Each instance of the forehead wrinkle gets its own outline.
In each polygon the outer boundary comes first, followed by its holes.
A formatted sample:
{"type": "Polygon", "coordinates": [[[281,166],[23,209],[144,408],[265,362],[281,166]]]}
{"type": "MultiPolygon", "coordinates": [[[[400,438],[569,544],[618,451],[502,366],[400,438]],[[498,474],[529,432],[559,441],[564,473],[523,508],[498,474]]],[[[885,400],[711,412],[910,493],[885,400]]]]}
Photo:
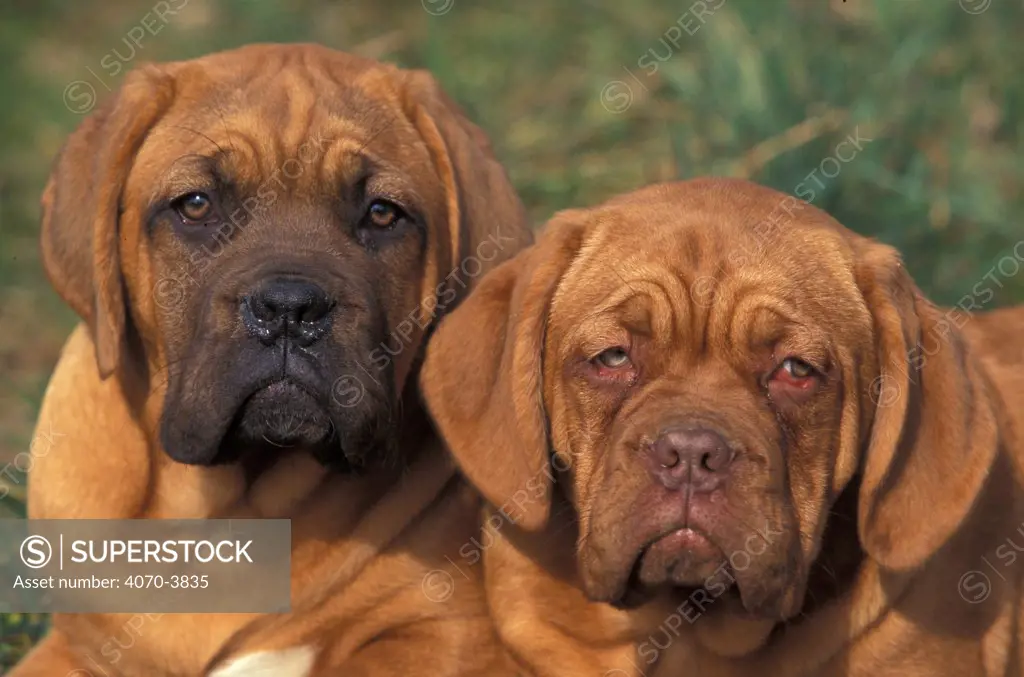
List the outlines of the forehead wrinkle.
{"type": "Polygon", "coordinates": [[[579,248],[563,270],[551,298],[549,320],[558,315],[556,311],[563,303],[568,289],[573,287],[578,277],[586,279],[585,273],[590,270],[599,270],[600,266],[592,263],[593,259],[600,254],[601,244],[603,237],[602,231],[606,221],[599,215],[595,216],[579,248]]]}
{"type": "MultiPolygon", "coordinates": [[[[415,187],[402,170],[392,165],[375,166],[376,172],[371,183],[373,190],[384,198],[389,198],[401,204],[407,209],[415,209],[428,203],[424,197],[415,187]]],[[[374,166],[371,160],[370,165],[374,166]]]]}
{"type": "Polygon", "coordinates": [[[340,176],[345,172],[364,173],[369,169],[369,164],[380,166],[390,166],[386,159],[368,149],[373,141],[393,127],[395,121],[390,119],[373,131],[351,119],[336,117],[332,117],[329,125],[325,125],[326,149],[322,151],[322,165],[324,173],[330,176],[340,176]]]}
{"type": "Polygon", "coordinates": [[[652,335],[671,342],[677,339],[676,329],[685,325],[692,308],[681,280],[673,271],[657,262],[646,262],[639,265],[628,278],[619,276],[623,286],[618,287],[608,298],[607,305],[617,307],[634,298],[643,298],[650,302],[649,311],[652,335]]]}
{"type": "Polygon", "coordinates": [[[316,108],[317,96],[314,88],[304,69],[300,68],[284,69],[278,76],[281,80],[281,88],[287,91],[287,121],[285,127],[281,132],[281,141],[285,148],[293,154],[297,152],[303,141],[309,136],[309,132],[312,127],[316,108]]]}
{"type": "MultiPolygon", "coordinates": [[[[220,146],[230,149],[233,153],[231,160],[235,173],[242,175],[248,174],[254,170],[266,177],[281,164],[277,160],[278,151],[273,134],[264,129],[266,121],[259,116],[240,111],[226,116],[220,115],[222,128],[214,138],[220,146]]],[[[244,177],[251,179],[255,177],[244,177]]]]}
{"type": "Polygon", "coordinates": [[[199,153],[189,153],[176,159],[165,172],[161,173],[157,181],[155,190],[151,193],[149,206],[161,199],[168,197],[181,195],[189,191],[208,187],[204,185],[214,176],[214,167],[218,157],[218,153],[206,155],[199,153]]]}
{"type": "Polygon", "coordinates": [[[365,155],[358,153],[356,149],[337,145],[325,151],[322,165],[323,181],[329,185],[335,185],[338,189],[354,187],[365,176],[369,173],[371,161],[365,155]]]}
{"type": "Polygon", "coordinates": [[[611,318],[618,327],[623,326],[616,311],[630,302],[646,300],[650,304],[652,321],[651,332],[657,336],[668,336],[671,341],[673,325],[673,306],[670,300],[671,295],[656,277],[633,277],[629,280],[619,277],[623,284],[619,285],[596,306],[578,319],[567,335],[567,340],[571,343],[582,343],[584,337],[597,332],[597,327],[603,318],[611,318]]]}
{"type": "Polygon", "coordinates": [[[699,215],[688,213],[682,214],[648,215],[643,233],[632,235],[643,258],[643,266],[651,278],[662,281],[661,285],[668,312],[656,313],[653,322],[659,323],[659,334],[682,344],[683,336],[701,337],[693,346],[699,351],[707,341],[708,317],[711,309],[698,302],[694,296],[696,284],[703,279],[718,278],[723,272],[719,262],[725,242],[713,228],[703,227],[699,215]],[[707,274],[709,266],[712,274],[707,274]]]}
{"type": "Polygon", "coordinates": [[[346,181],[353,184],[369,171],[369,158],[361,151],[362,145],[356,138],[362,130],[354,125],[347,123],[337,125],[328,132],[329,136],[325,148],[321,150],[321,171],[327,184],[346,181]]]}
{"type": "MultiPolygon", "coordinates": [[[[176,135],[177,132],[186,132],[184,145],[191,146],[197,142],[204,147],[201,152],[205,155],[209,156],[216,152],[223,153],[229,150],[208,133],[192,125],[191,121],[185,120],[190,124],[173,123],[159,129],[159,136],[169,136],[176,135]]],[[[212,129],[210,133],[215,133],[212,129]]]]}
{"type": "Polygon", "coordinates": [[[714,337],[717,344],[726,346],[730,352],[739,353],[748,348],[750,334],[756,322],[763,317],[763,311],[771,312],[788,324],[795,325],[803,324],[802,319],[793,313],[791,306],[779,297],[751,284],[731,293],[731,303],[715,304],[709,318],[709,334],[714,337]]]}
{"type": "Polygon", "coordinates": [[[261,172],[265,174],[264,162],[260,162],[263,157],[259,143],[247,133],[239,130],[227,130],[224,136],[228,150],[217,159],[217,167],[220,172],[235,183],[254,183],[258,181],[261,172]]]}
{"type": "Polygon", "coordinates": [[[566,349],[570,352],[574,347],[579,347],[589,351],[594,348],[591,344],[595,343],[597,339],[608,340],[612,339],[612,332],[605,331],[609,319],[615,319],[609,314],[607,309],[595,309],[576,319],[559,344],[562,349],[566,349]]]}

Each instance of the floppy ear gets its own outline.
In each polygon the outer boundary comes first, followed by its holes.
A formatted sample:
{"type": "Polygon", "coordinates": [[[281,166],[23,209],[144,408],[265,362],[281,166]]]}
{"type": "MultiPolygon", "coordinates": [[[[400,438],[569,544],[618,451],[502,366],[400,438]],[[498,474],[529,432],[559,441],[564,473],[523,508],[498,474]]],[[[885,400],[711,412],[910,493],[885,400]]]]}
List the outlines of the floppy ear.
{"type": "Polygon", "coordinates": [[[946,542],[967,515],[984,484],[998,451],[998,430],[987,384],[974,359],[969,355],[953,317],[943,313],[923,297],[906,272],[896,251],[886,246],[870,242],[860,254],[857,278],[873,316],[880,373],[870,400],[876,409],[863,458],[858,514],[859,539],[870,557],[886,568],[901,570],[917,567],[946,542]]]}
{"type": "Polygon", "coordinates": [[[542,368],[544,341],[548,310],[560,278],[580,246],[584,230],[582,222],[573,221],[566,211],[553,220],[538,243],[488,274],[457,310],[443,320],[428,346],[420,384],[429,409],[445,441],[467,478],[497,507],[516,511],[508,516],[526,529],[538,529],[546,523],[550,507],[551,477],[547,420],[543,399],[542,368]]]}
{"type": "Polygon", "coordinates": [[[451,252],[450,272],[458,271],[460,281],[457,285],[459,300],[487,272],[514,255],[534,240],[525,211],[503,167],[495,158],[489,140],[483,131],[469,120],[440,87],[435,78],[426,70],[403,71],[406,113],[419,131],[429,149],[437,172],[445,187],[451,252]]]}
{"type": "Polygon", "coordinates": [[[115,96],[88,116],[66,142],[52,171],[42,197],[41,250],[45,270],[57,292],[89,326],[96,349],[96,357],[101,377],[106,378],[116,369],[124,340],[126,319],[125,296],[119,258],[119,237],[118,226],[121,196],[135,155],[150,128],[169,104],[174,90],[169,85],[157,86],[156,77],[166,78],[153,67],[144,67],[129,74],[115,96]]]}

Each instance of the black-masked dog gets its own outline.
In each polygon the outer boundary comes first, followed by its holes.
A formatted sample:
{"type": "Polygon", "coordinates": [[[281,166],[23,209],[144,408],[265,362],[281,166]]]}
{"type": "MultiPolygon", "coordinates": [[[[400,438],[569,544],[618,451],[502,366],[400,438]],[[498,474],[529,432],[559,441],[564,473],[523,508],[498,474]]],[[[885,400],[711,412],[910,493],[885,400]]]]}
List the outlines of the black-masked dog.
{"type": "Polygon", "coordinates": [[[84,320],[64,349],[43,403],[39,427],[59,431],[67,443],[35,460],[28,504],[35,518],[157,518],[288,517],[292,519],[292,613],[274,617],[252,614],[164,615],[113,659],[109,641],[125,633],[127,615],[56,615],[50,636],[13,672],[18,677],[64,675],[78,669],[125,675],[274,674],[502,674],[504,659],[494,643],[476,581],[464,581],[442,605],[423,593],[424,572],[449,568],[446,556],[474,535],[478,500],[455,476],[419,406],[415,378],[425,342],[440,315],[453,308],[480,276],[530,241],[523,209],[486,139],[423,71],[407,71],[311,45],[256,45],[191,61],[143,66],[129,75],[115,96],[87,117],[62,151],[44,195],[42,243],[45,266],[57,290],[84,320]]]}

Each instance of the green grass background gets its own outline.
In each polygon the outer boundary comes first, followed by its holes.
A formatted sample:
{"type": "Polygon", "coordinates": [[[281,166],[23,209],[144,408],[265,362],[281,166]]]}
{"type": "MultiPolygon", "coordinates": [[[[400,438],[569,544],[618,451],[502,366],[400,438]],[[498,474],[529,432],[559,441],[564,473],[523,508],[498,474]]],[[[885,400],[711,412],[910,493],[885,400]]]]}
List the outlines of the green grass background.
{"type": "MultiPolygon", "coordinates": [[[[185,58],[254,41],[313,41],[410,66],[430,68],[489,134],[537,223],[559,208],[590,203],[652,181],[714,173],[746,176],[791,193],[802,183],[815,187],[814,201],[848,226],[899,247],[919,284],[937,301],[955,304],[1023,237],[1021,136],[1024,132],[1024,0],[728,0],[701,24],[699,2],[658,0],[191,0],[155,35],[146,35],[131,62],[185,58]],[[854,129],[872,140],[832,178],[807,179],[854,129]]],[[[64,90],[72,81],[89,81],[101,96],[124,76],[109,78],[99,62],[113,50],[130,55],[125,37],[155,4],[120,0],[5,0],[0,12],[0,468],[30,446],[35,412],[61,343],[75,320],[44,280],[37,251],[38,200],[51,160],[81,116],[64,106],[64,90]]],[[[0,616],[0,672],[29,646],[45,624],[41,616],[0,616]]],[[[1001,276],[993,307],[1024,299],[1024,275],[1001,276]]],[[[0,505],[0,516],[23,514],[20,483],[0,505]]]]}

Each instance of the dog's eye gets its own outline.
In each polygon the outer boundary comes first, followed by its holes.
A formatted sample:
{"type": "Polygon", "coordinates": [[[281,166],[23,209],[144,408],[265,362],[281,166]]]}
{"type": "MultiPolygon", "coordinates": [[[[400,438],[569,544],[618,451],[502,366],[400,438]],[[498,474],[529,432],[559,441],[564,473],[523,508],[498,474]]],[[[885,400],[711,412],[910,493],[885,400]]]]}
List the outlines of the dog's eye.
{"type": "Polygon", "coordinates": [[[376,200],[370,204],[367,214],[367,220],[368,224],[375,228],[382,229],[388,229],[394,227],[405,215],[403,211],[395,204],[385,200],[376,200]]]}
{"type": "Polygon", "coordinates": [[[806,402],[818,392],[824,381],[823,373],[808,362],[795,357],[786,357],[768,377],[766,385],[770,399],[781,407],[801,405],[806,402]]]}
{"type": "Polygon", "coordinates": [[[594,362],[599,366],[608,369],[620,369],[630,365],[630,359],[626,350],[620,347],[604,350],[594,358],[594,362]]]}
{"type": "Polygon", "coordinates": [[[630,356],[628,347],[617,346],[604,350],[585,361],[584,375],[595,387],[604,387],[610,384],[619,385],[632,385],[640,375],[630,356]]]}
{"type": "Polygon", "coordinates": [[[173,206],[179,215],[185,220],[191,222],[202,222],[210,218],[213,213],[213,205],[211,199],[207,194],[200,192],[193,192],[185,195],[174,201],[173,206]]]}
{"type": "Polygon", "coordinates": [[[773,375],[773,379],[798,383],[815,376],[817,372],[813,366],[802,360],[792,357],[785,358],[779,367],[773,375]]]}

